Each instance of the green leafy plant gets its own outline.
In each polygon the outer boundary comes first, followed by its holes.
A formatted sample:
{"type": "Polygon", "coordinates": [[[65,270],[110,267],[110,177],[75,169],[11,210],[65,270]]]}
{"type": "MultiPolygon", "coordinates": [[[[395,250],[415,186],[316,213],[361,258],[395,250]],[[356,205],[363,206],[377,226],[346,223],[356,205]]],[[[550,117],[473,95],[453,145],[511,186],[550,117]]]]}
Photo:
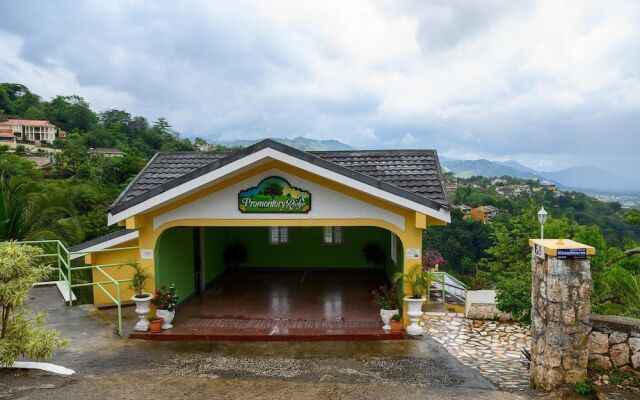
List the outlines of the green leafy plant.
{"type": "Polygon", "coordinates": [[[248,253],[246,248],[244,244],[240,242],[236,242],[228,245],[225,249],[223,254],[223,258],[224,262],[227,267],[237,267],[247,262],[248,253]]]}
{"type": "Polygon", "coordinates": [[[381,309],[388,310],[393,310],[398,308],[397,294],[393,287],[387,287],[386,285],[382,285],[378,288],[374,289],[371,293],[373,302],[378,305],[381,309]]]}
{"type": "Polygon", "coordinates": [[[397,321],[398,321],[398,322],[402,320],[402,316],[399,314],[394,314],[391,318],[392,320],[397,321]]]}
{"type": "Polygon", "coordinates": [[[380,244],[376,243],[369,242],[364,245],[362,249],[365,259],[367,262],[376,266],[380,266],[384,264],[386,259],[385,252],[380,244]]]}
{"type": "Polygon", "coordinates": [[[141,264],[136,262],[133,262],[128,265],[134,268],[134,272],[132,276],[129,286],[134,292],[136,297],[144,297],[143,292],[147,282],[150,278],[150,274],[145,271],[141,264]]]}
{"type": "Polygon", "coordinates": [[[159,317],[154,315],[152,316],[147,317],[147,320],[150,322],[162,320],[164,319],[161,317],[159,317]]]}
{"type": "Polygon", "coordinates": [[[393,275],[392,282],[395,284],[405,281],[410,285],[411,289],[410,298],[419,299],[425,297],[429,291],[433,277],[432,273],[424,269],[422,265],[418,264],[412,267],[408,273],[398,272],[393,275]]]}
{"type": "Polygon", "coordinates": [[[575,383],[573,387],[574,387],[575,392],[581,395],[585,395],[590,394],[593,390],[593,388],[587,383],[583,381],[580,381],[575,383]]]}
{"type": "Polygon", "coordinates": [[[167,289],[163,286],[157,290],[154,297],[151,302],[155,305],[158,309],[171,311],[175,310],[175,308],[179,301],[179,295],[176,289],[174,284],[170,284],[172,285],[167,289]]]}
{"type": "Polygon", "coordinates": [[[13,242],[2,242],[0,248],[0,366],[8,366],[13,364],[18,357],[24,357],[39,360],[51,357],[57,349],[68,345],[68,339],[62,339],[56,330],[44,328],[46,313],[42,312],[36,314],[35,318],[31,318],[29,310],[23,307],[29,298],[29,293],[34,283],[46,278],[53,268],[38,263],[38,256],[42,254],[42,250],[35,247],[17,244],[13,242]]]}
{"type": "Polygon", "coordinates": [[[504,312],[510,313],[513,318],[520,321],[528,326],[531,321],[531,277],[530,272],[523,272],[522,276],[507,277],[499,281],[496,286],[496,294],[497,308],[504,312]]]}

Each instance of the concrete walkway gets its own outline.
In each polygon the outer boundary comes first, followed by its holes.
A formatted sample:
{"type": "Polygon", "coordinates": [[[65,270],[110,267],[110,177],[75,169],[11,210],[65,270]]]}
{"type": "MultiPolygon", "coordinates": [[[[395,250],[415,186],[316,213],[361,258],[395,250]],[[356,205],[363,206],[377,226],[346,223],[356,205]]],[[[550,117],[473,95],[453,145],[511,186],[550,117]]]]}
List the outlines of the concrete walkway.
{"type": "Polygon", "coordinates": [[[108,315],[88,307],[65,307],[54,288],[37,288],[32,291],[33,299],[30,306],[33,310],[44,309],[48,311],[50,324],[72,339],[71,347],[60,352],[50,361],[78,371],[71,378],[35,373],[19,373],[7,371],[0,372],[0,397],[44,399],[105,398],[224,398],[337,398],[362,399],[442,398],[453,399],[472,398],[511,399],[517,396],[502,391],[486,378],[461,363],[433,339],[374,342],[179,342],[151,342],[119,338],[113,332],[115,325],[108,315]]]}

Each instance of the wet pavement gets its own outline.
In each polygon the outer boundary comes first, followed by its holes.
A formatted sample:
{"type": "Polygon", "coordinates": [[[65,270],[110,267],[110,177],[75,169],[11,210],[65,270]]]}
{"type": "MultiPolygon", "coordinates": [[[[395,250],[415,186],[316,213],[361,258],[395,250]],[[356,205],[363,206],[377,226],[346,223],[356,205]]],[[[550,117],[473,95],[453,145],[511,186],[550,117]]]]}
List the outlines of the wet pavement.
{"type": "MultiPolygon", "coordinates": [[[[454,399],[471,398],[512,399],[515,395],[500,391],[494,384],[471,368],[465,366],[429,336],[418,340],[311,342],[153,342],[124,339],[113,334],[115,324],[109,315],[87,306],[69,308],[63,305],[58,293],[52,288],[36,288],[32,293],[34,299],[29,306],[35,310],[44,308],[50,312],[49,322],[72,340],[72,345],[47,361],[77,370],[70,378],[30,372],[4,371],[0,373],[0,396],[7,398],[59,399],[90,398],[237,398],[338,398],[361,399],[441,398],[454,399]]],[[[132,317],[124,322],[129,325],[135,323],[132,317]]]]}

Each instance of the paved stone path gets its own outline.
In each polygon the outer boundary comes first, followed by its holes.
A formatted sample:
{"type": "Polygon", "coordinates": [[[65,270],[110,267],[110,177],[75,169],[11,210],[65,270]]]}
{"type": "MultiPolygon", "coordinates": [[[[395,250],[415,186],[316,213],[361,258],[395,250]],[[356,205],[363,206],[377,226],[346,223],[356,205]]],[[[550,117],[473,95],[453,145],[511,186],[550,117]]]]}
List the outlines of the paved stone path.
{"type": "Polygon", "coordinates": [[[462,314],[432,313],[425,313],[424,320],[424,329],[428,335],[444,346],[446,350],[464,364],[473,368],[497,385],[503,390],[516,392],[528,390],[529,369],[523,363],[527,358],[518,350],[523,347],[530,347],[529,329],[517,323],[507,322],[473,320],[465,319],[462,314]]]}

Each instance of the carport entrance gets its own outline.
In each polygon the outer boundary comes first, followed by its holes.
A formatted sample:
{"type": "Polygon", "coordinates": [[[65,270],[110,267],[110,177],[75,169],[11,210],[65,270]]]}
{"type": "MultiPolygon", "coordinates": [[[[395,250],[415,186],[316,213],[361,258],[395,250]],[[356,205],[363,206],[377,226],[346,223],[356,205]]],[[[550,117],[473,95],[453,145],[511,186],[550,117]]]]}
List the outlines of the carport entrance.
{"type": "Polygon", "coordinates": [[[402,247],[391,232],[377,227],[236,227],[232,228],[172,228],[162,235],[156,247],[156,288],[174,283],[185,301],[179,306],[173,329],[156,335],[144,334],[135,336],[162,340],[231,339],[332,339],[360,338],[389,339],[403,337],[382,331],[378,307],[371,302],[371,290],[388,282],[388,277],[401,266],[402,247]]]}

